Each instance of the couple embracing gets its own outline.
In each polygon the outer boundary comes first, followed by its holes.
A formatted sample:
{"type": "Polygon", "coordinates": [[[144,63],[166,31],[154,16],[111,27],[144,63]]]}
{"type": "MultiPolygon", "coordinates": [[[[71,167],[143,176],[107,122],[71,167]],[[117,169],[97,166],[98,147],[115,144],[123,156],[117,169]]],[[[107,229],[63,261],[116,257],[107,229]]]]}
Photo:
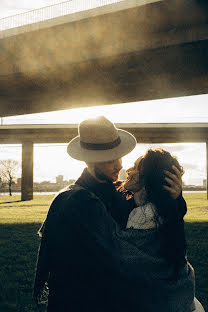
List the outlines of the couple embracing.
{"type": "Polygon", "coordinates": [[[117,128],[105,117],[85,120],[79,126],[79,135],[70,142],[67,149],[70,156],[78,160],[85,162],[87,166],[76,182],[65,189],[57,195],[50,206],[46,220],[40,230],[41,239],[36,270],[34,289],[34,297],[38,304],[47,300],[47,312],[129,312],[133,311],[144,312],[180,312],[205,311],[194,295],[194,271],[187,260],[183,218],[187,211],[186,204],[182,196],[182,186],[181,178],[183,171],[177,160],[166,151],[159,149],[147,151],[145,155],[136,159],[134,167],[127,169],[128,177],[124,184],[117,184],[119,173],[122,167],[122,157],[132,151],[136,145],[136,140],[130,133],[117,128]]]}

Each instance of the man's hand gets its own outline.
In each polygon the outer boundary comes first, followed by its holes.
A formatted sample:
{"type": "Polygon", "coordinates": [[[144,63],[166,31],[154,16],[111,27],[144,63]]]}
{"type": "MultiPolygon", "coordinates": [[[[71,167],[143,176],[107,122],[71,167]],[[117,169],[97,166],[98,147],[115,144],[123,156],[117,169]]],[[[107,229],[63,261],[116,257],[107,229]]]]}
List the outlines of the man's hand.
{"type": "Polygon", "coordinates": [[[172,166],[173,170],[174,170],[175,174],[172,173],[168,171],[164,171],[166,175],[165,179],[169,186],[165,185],[163,185],[164,189],[166,189],[170,194],[173,199],[177,199],[180,195],[182,190],[182,180],[180,171],[174,166],[172,166]]]}

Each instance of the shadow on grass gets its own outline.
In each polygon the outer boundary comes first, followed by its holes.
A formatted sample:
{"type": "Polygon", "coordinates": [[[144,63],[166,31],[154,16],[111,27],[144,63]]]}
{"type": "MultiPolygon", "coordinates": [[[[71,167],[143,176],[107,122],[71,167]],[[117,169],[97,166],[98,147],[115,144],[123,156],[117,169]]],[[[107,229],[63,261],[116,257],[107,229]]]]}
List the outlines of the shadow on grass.
{"type": "Polygon", "coordinates": [[[9,203],[13,203],[22,202],[24,200],[18,200],[14,201],[9,201],[1,202],[0,205],[9,203]]]}
{"type": "MultiPolygon", "coordinates": [[[[38,248],[40,241],[37,232],[41,224],[39,223],[30,223],[26,224],[8,224],[0,225],[0,280],[0,311],[7,312],[37,312],[37,309],[32,298],[32,294],[34,277],[38,248]]],[[[208,276],[207,272],[208,252],[208,223],[204,222],[199,223],[186,223],[185,227],[188,246],[188,259],[195,269],[196,279],[196,296],[203,305],[206,311],[208,311],[208,276]]]]}
{"type": "Polygon", "coordinates": [[[0,273],[0,311],[5,312],[38,312],[37,308],[32,298],[34,275],[38,248],[40,240],[37,234],[37,232],[40,227],[41,223],[34,223],[30,224],[17,224],[7,225],[9,224],[0,225],[0,273]]]}

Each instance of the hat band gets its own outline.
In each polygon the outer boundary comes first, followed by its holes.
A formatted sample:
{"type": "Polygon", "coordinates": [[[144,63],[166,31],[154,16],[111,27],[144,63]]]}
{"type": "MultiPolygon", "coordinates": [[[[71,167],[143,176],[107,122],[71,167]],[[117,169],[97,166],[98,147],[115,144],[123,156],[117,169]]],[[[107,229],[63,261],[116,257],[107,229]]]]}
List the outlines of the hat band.
{"type": "Polygon", "coordinates": [[[88,150],[104,150],[113,149],[113,148],[118,146],[121,142],[121,140],[119,136],[117,139],[111,142],[99,144],[93,143],[88,143],[81,141],[80,142],[81,147],[88,150]]]}

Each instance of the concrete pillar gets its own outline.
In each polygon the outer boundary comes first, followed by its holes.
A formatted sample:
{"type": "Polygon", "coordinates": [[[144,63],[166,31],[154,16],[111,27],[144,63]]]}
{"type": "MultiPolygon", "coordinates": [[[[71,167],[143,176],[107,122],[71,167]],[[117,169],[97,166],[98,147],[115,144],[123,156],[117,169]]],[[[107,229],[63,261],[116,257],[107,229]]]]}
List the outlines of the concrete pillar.
{"type": "Polygon", "coordinates": [[[206,180],[206,184],[207,198],[208,200],[208,140],[206,143],[206,173],[207,171],[206,180]]]}
{"type": "Polygon", "coordinates": [[[21,190],[21,200],[29,200],[33,199],[33,142],[23,142],[22,145],[22,171],[21,190]]]}

